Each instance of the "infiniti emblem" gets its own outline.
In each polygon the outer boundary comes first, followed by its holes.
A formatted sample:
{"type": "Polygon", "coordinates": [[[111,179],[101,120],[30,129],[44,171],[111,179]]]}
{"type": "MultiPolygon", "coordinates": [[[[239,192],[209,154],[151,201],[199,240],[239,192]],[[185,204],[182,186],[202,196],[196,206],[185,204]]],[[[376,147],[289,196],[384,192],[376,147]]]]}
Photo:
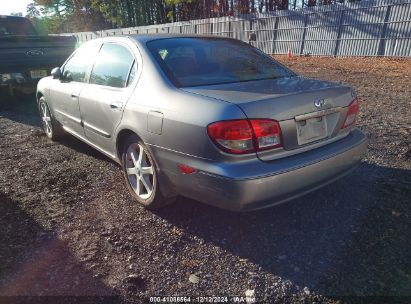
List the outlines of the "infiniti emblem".
{"type": "Polygon", "coordinates": [[[26,52],[26,55],[29,56],[40,56],[44,55],[43,51],[39,50],[30,50],[26,52]]]}
{"type": "Polygon", "coordinates": [[[318,99],[314,102],[314,105],[318,108],[322,108],[326,103],[325,99],[320,99],[322,98],[318,99]]]}

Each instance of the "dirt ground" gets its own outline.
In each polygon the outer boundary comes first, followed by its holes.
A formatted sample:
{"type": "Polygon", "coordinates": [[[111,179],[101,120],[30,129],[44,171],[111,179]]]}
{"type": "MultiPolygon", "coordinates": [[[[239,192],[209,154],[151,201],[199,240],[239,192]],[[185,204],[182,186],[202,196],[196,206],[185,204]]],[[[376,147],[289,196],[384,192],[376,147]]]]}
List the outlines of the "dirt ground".
{"type": "Polygon", "coordinates": [[[357,90],[361,101],[361,112],[358,125],[370,138],[369,150],[361,166],[348,176],[320,190],[280,206],[261,211],[241,214],[221,210],[183,198],[161,211],[149,212],[136,205],[127,192],[119,167],[101,154],[70,136],[58,143],[50,142],[41,130],[39,120],[25,105],[0,111],[0,304],[6,296],[21,295],[65,296],[56,300],[126,303],[147,302],[151,296],[200,296],[245,296],[246,290],[254,290],[258,303],[340,303],[360,301],[367,303],[411,303],[411,60],[363,58],[296,58],[277,57],[279,61],[303,75],[350,84],[357,90]],[[67,296],[107,296],[72,298],[67,296]]]}

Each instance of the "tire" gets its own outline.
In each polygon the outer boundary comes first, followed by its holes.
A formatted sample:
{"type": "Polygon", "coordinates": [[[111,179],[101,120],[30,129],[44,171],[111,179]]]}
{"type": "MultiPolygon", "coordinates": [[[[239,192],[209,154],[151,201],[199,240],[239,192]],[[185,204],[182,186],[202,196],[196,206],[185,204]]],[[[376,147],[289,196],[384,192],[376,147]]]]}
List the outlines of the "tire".
{"type": "Polygon", "coordinates": [[[58,140],[64,135],[64,131],[60,123],[52,116],[47,103],[44,97],[43,96],[39,98],[38,106],[39,110],[42,124],[44,132],[45,132],[47,137],[53,141],[57,141],[58,140]]]}
{"type": "Polygon", "coordinates": [[[157,210],[169,204],[175,200],[175,198],[165,198],[159,189],[158,172],[154,158],[145,145],[137,136],[133,135],[126,139],[122,147],[122,169],[128,189],[136,201],[146,209],[151,210],[157,210]]]}

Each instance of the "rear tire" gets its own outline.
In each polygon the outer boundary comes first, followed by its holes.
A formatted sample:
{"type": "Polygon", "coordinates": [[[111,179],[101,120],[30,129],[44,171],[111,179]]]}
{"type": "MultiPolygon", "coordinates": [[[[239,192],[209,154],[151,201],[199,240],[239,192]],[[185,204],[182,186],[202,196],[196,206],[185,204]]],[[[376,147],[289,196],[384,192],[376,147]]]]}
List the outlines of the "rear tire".
{"type": "Polygon", "coordinates": [[[60,123],[52,116],[47,103],[44,97],[43,96],[39,98],[38,106],[39,110],[42,124],[44,132],[45,132],[47,137],[53,141],[57,141],[58,140],[64,135],[64,131],[60,123]]]}
{"type": "Polygon", "coordinates": [[[122,151],[122,167],[124,176],[126,181],[127,187],[134,199],[146,209],[151,210],[157,210],[173,202],[176,198],[166,198],[161,192],[159,188],[158,174],[154,158],[143,142],[135,135],[132,135],[125,140],[122,151]]]}

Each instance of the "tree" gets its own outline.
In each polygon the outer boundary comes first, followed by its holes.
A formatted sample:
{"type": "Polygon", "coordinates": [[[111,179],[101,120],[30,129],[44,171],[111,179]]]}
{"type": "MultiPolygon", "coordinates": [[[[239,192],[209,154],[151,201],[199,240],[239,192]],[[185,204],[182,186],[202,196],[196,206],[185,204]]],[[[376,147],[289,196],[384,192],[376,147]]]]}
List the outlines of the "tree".
{"type": "MultiPolygon", "coordinates": [[[[39,7],[42,21],[51,33],[101,30],[111,28],[131,27],[197,19],[255,13],[257,11],[261,13],[266,12],[289,9],[290,4],[289,0],[34,0],[33,4],[29,5],[27,13],[32,18],[37,18],[38,9],[39,7]]],[[[292,0],[291,7],[295,9],[300,7],[330,4],[333,0],[292,0]]],[[[337,0],[341,1],[356,1],[354,0],[337,0]]]]}
{"type": "Polygon", "coordinates": [[[27,14],[26,17],[28,17],[30,19],[40,18],[40,13],[38,9],[36,7],[34,3],[29,3],[26,10],[27,14]]]}

